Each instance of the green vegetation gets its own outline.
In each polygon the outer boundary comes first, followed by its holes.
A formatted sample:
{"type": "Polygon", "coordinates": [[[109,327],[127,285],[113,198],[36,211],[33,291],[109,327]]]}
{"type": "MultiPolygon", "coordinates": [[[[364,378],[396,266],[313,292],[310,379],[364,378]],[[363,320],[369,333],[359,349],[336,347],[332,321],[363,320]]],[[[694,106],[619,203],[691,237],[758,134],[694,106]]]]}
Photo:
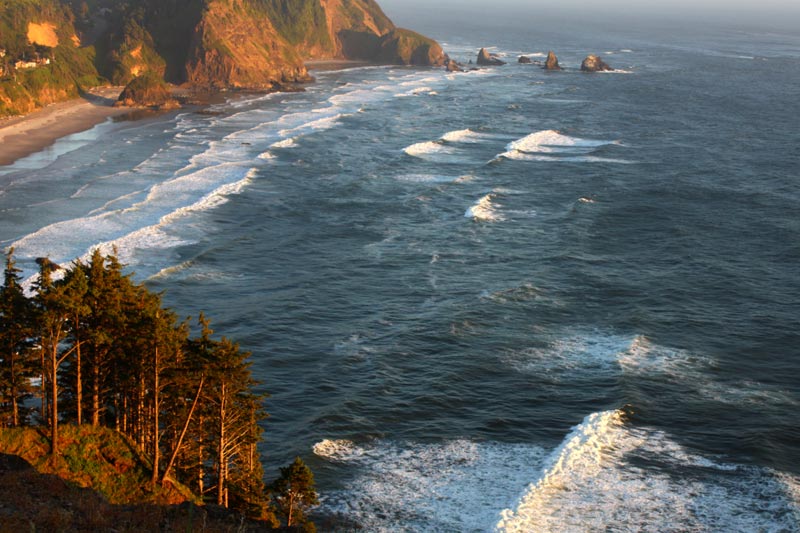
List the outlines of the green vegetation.
{"type": "Polygon", "coordinates": [[[311,473],[297,460],[267,491],[258,449],[265,412],[262,405],[265,395],[250,373],[249,354],[228,338],[215,339],[208,320],[201,314],[196,338],[191,336],[188,321],[180,321],[173,311],[163,306],[161,296],[132,280],[114,255],[104,256],[96,250],[87,263],[77,261],[65,269],[45,258],[38,259],[39,269],[32,296],[25,295],[11,249],[7,254],[0,304],[0,427],[17,428],[39,421],[47,433],[0,430],[0,451],[22,455],[43,472],[58,474],[102,493],[113,503],[152,501],[174,503],[187,500],[210,501],[279,527],[276,511],[289,526],[305,523],[305,509],[317,503],[311,473]],[[34,394],[38,399],[38,408],[31,407],[34,394]]]}
{"type": "Polygon", "coordinates": [[[302,531],[310,533],[316,530],[313,524],[309,522],[306,514],[309,509],[319,503],[316,492],[313,473],[298,456],[290,466],[281,469],[281,476],[271,484],[270,490],[276,495],[279,516],[283,519],[288,527],[299,527],[302,531]]]}
{"type": "Polygon", "coordinates": [[[119,101],[129,106],[164,106],[173,100],[169,89],[161,76],[154,72],[149,71],[136,78],[127,85],[119,97],[119,101]]]}
{"type": "Polygon", "coordinates": [[[74,43],[75,33],[71,10],[56,0],[4,0],[0,9],[0,48],[6,51],[5,57],[0,58],[0,116],[20,114],[57,101],[77,96],[82,89],[102,84],[103,80],[95,66],[95,51],[93,47],[78,48],[74,43]],[[58,44],[53,47],[31,43],[28,38],[29,23],[52,25],[58,44]],[[15,68],[16,61],[39,61],[39,65],[34,68],[15,68]]]}
{"type": "Polygon", "coordinates": [[[333,46],[328,32],[326,15],[321,3],[317,0],[253,0],[252,7],[254,14],[267,17],[272,23],[276,30],[292,45],[321,45],[329,48],[333,46]]]}

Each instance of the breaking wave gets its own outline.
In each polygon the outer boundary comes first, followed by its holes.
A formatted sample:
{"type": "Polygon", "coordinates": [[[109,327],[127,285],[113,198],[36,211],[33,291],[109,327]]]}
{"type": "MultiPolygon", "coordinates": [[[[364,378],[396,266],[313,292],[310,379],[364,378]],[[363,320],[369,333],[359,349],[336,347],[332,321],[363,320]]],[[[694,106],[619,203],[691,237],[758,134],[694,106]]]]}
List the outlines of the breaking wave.
{"type": "Polygon", "coordinates": [[[497,209],[493,202],[494,194],[487,194],[471,207],[467,209],[464,216],[475,220],[492,222],[505,220],[497,211],[497,209]]]}

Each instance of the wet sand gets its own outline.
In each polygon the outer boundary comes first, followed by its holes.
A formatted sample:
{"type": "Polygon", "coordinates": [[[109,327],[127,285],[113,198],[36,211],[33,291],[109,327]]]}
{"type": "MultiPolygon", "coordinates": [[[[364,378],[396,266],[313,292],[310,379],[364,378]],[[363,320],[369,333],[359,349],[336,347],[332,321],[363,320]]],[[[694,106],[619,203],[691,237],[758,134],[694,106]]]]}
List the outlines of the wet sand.
{"type": "Polygon", "coordinates": [[[121,87],[95,88],[83,97],[55,104],[23,116],[0,120],[0,166],[9,165],[19,159],[42,150],[64,136],[83,131],[103,122],[109,117],[121,115],[131,112],[129,108],[115,108],[113,105],[121,91],[121,87]]]}

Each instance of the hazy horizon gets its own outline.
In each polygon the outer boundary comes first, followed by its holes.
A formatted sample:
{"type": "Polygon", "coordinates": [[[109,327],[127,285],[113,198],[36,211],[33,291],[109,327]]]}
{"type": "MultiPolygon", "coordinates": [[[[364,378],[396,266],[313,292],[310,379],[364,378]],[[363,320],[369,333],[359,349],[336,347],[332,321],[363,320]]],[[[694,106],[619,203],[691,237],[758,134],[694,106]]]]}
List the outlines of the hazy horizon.
{"type": "Polygon", "coordinates": [[[514,25],[529,24],[533,27],[561,22],[579,25],[594,21],[605,26],[622,25],[633,23],[649,26],[712,25],[716,26],[739,27],[755,26],[785,30],[792,30],[800,27],[800,2],[783,0],[766,0],[757,3],[740,1],[704,1],[678,0],[671,2],[660,0],[647,0],[635,2],[630,0],[611,0],[601,3],[589,3],[584,0],[561,0],[556,4],[549,2],[531,2],[523,0],[497,0],[489,4],[472,0],[439,0],[434,6],[424,0],[381,0],[380,4],[389,16],[402,26],[420,24],[431,27],[442,26],[443,21],[452,20],[458,23],[471,19],[477,23],[494,26],[513,20],[514,25]]]}

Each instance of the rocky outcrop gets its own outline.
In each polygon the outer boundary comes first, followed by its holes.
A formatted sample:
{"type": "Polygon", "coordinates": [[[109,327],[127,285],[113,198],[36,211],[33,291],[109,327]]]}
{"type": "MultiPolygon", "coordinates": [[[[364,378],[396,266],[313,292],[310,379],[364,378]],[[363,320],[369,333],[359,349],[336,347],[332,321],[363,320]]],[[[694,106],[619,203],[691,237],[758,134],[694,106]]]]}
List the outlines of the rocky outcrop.
{"type": "Polygon", "coordinates": [[[148,72],[136,78],[127,85],[120,95],[114,106],[135,107],[146,107],[164,109],[172,109],[180,107],[179,103],[173,98],[168,87],[161,77],[153,72],[148,72]]]}
{"type": "Polygon", "coordinates": [[[445,63],[445,67],[446,71],[451,72],[464,72],[463,67],[456,61],[448,57],[445,63]]]}
{"type": "Polygon", "coordinates": [[[583,61],[581,65],[581,71],[588,72],[596,72],[613,71],[614,69],[604,62],[601,58],[593,54],[589,54],[583,61]]]}
{"type": "Polygon", "coordinates": [[[303,59],[350,59],[403,65],[434,66],[445,65],[445,56],[440,45],[433,40],[412,31],[399,28],[387,17],[375,0],[264,0],[260,0],[275,27],[284,39],[291,44],[303,59]]]}
{"type": "Polygon", "coordinates": [[[498,58],[495,54],[490,54],[485,48],[481,48],[478,54],[477,64],[483,66],[499,66],[507,64],[498,58]]]}
{"type": "Polygon", "coordinates": [[[379,51],[376,58],[378,62],[401,65],[428,66],[441,66],[445,64],[446,57],[442,48],[437,42],[413,31],[397,28],[388,33],[381,38],[379,51]]]}
{"type": "Polygon", "coordinates": [[[553,51],[549,51],[545,64],[543,68],[550,71],[558,71],[562,70],[559,64],[557,57],[553,51]]]}
{"type": "Polygon", "coordinates": [[[73,0],[2,0],[0,12],[0,48],[7,52],[4,62],[0,62],[0,77],[13,73],[11,60],[20,59],[34,44],[51,47],[58,64],[17,73],[17,80],[0,84],[0,116],[27,112],[41,106],[78,95],[79,89],[100,85],[107,79],[122,86],[147,73],[152,73],[173,84],[183,84],[204,90],[239,89],[263,90],[286,89],[296,83],[311,81],[303,62],[308,59],[351,59],[405,65],[440,66],[445,64],[446,56],[438,43],[417,33],[396,27],[374,0],[127,0],[123,2],[104,1],[90,19],[72,16],[73,0]]]}
{"type": "Polygon", "coordinates": [[[518,63],[523,64],[532,64],[533,62],[530,57],[524,56],[520,56],[518,60],[518,63]]]}

